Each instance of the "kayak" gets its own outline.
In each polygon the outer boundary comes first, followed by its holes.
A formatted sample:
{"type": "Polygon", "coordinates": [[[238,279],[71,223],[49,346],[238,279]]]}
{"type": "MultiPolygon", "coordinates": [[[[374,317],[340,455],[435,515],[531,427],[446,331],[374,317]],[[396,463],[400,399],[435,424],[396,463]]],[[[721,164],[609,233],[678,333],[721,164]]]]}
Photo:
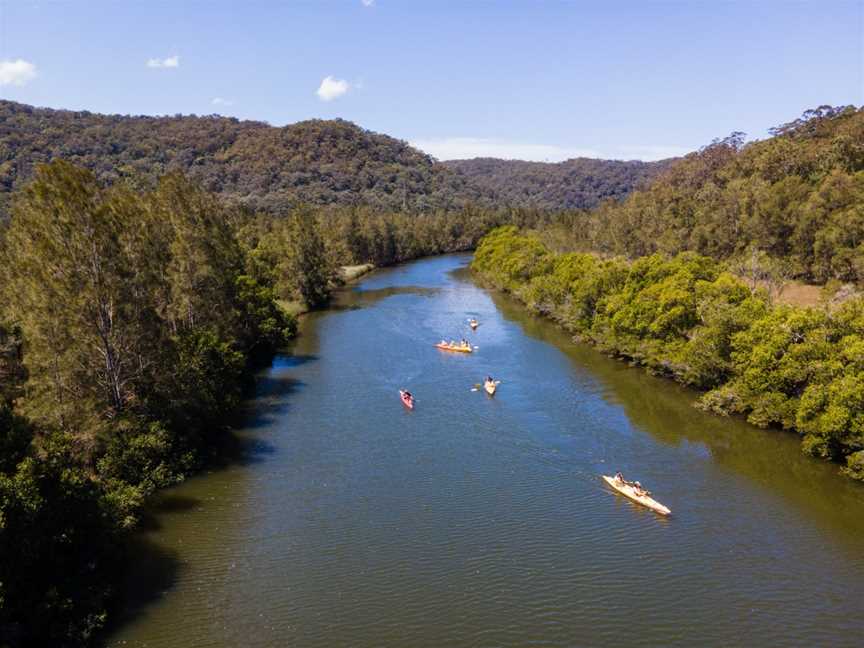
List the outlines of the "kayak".
{"type": "Polygon", "coordinates": [[[470,345],[468,346],[452,346],[448,344],[438,343],[434,345],[440,349],[449,351],[467,353],[472,353],[473,350],[470,345]]]}
{"type": "Polygon", "coordinates": [[[495,394],[498,384],[496,380],[491,382],[484,382],[484,390],[491,396],[495,394]]]}
{"type": "Polygon", "coordinates": [[[613,488],[618,492],[632,500],[662,515],[671,515],[671,510],[647,495],[638,495],[633,487],[626,483],[618,481],[613,477],[602,475],[603,479],[613,488]]]}
{"type": "Polygon", "coordinates": [[[414,400],[412,396],[403,390],[399,390],[400,398],[403,404],[410,409],[414,409],[414,400]]]}

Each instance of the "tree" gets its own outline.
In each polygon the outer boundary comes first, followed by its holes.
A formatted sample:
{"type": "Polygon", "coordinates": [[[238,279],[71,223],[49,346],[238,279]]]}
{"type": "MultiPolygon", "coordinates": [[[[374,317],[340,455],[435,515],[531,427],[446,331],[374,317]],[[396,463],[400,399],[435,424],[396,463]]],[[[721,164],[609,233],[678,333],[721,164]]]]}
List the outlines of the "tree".
{"type": "Polygon", "coordinates": [[[283,271],[283,278],[294,283],[301,298],[311,308],[319,307],[329,298],[331,287],[337,275],[322,238],[319,232],[318,225],[311,211],[307,209],[300,209],[291,215],[289,240],[291,246],[290,255],[283,271]]]}

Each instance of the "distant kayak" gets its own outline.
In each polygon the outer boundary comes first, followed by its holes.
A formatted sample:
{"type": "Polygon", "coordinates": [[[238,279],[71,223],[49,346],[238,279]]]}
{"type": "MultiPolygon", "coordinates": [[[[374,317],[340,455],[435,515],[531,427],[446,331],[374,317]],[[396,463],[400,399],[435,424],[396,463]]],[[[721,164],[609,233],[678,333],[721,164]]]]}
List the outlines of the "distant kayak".
{"type": "Polygon", "coordinates": [[[465,353],[473,353],[473,348],[469,345],[453,345],[446,343],[441,342],[434,345],[440,349],[449,351],[465,353]]]}
{"type": "Polygon", "coordinates": [[[484,381],[484,389],[490,396],[494,395],[497,389],[498,381],[484,381]]]}
{"type": "Polygon", "coordinates": [[[404,390],[399,390],[400,398],[403,404],[410,409],[414,409],[414,399],[412,395],[404,390]]]}
{"type": "Polygon", "coordinates": [[[639,495],[634,487],[626,482],[621,481],[613,477],[602,475],[603,479],[613,488],[618,492],[632,500],[662,515],[671,515],[671,510],[662,504],[653,499],[647,494],[639,495]]]}

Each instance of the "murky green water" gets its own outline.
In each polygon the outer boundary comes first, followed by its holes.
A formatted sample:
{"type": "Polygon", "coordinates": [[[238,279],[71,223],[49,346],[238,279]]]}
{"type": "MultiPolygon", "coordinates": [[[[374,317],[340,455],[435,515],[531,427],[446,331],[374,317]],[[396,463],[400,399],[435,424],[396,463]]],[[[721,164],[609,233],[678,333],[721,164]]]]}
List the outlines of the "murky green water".
{"type": "Polygon", "coordinates": [[[800,454],[796,438],[703,414],[691,407],[694,394],[574,344],[550,323],[530,317],[512,301],[478,288],[460,268],[468,256],[433,258],[372,275],[330,310],[305,318],[294,356],[281,356],[263,376],[234,460],[165,494],[140,542],[127,618],[110,637],[109,645],[166,647],[387,646],[864,646],[864,489],[800,454]],[[618,470],[641,480],[674,512],[665,520],[607,491],[598,476],[618,470]],[[431,345],[442,337],[470,336],[479,349],[471,356],[443,353],[431,345]],[[495,399],[470,390],[487,372],[503,380],[495,399]],[[397,395],[403,385],[416,393],[417,409],[405,411],[397,395]],[[472,314],[482,322],[472,334],[465,320],[472,314]]]}

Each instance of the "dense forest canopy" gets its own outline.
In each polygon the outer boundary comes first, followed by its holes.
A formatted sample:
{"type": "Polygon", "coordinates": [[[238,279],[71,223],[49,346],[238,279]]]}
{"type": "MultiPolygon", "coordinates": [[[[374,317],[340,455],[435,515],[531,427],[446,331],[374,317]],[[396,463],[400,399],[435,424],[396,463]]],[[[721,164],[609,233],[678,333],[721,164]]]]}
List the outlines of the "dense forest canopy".
{"type": "Polygon", "coordinates": [[[446,161],[445,165],[471,180],[476,186],[489,192],[493,200],[500,204],[515,207],[529,207],[550,210],[575,209],[592,209],[605,199],[620,200],[634,189],[644,185],[675,161],[671,159],[655,162],[628,161],[576,158],[557,163],[532,162],[491,158],[474,159],[446,161]]]}
{"type": "Polygon", "coordinates": [[[365,204],[379,208],[417,210],[460,207],[468,202],[483,202],[483,193],[429,157],[397,139],[367,131],[343,120],[311,120],[277,128],[258,122],[215,116],[132,117],[38,108],[0,100],[0,192],[8,192],[31,179],[36,165],[60,158],[92,170],[101,182],[127,177],[152,182],[167,172],[181,171],[207,189],[248,207],[280,213],[300,203],[323,204],[365,204]]]}
{"type": "Polygon", "coordinates": [[[626,255],[634,258],[658,252],[674,255],[686,249],[716,258],[736,258],[754,248],[787,265],[789,274],[810,281],[823,282],[833,278],[854,283],[864,281],[864,110],[852,106],[838,107],[825,106],[805,112],[802,118],[773,129],[770,138],[746,144],[742,133],[735,133],[679,160],[644,189],[631,193],[623,202],[606,202],[592,212],[572,219],[570,233],[571,248],[626,255]]]}
{"type": "Polygon", "coordinates": [[[155,117],[108,115],[41,108],[0,100],[0,219],[8,210],[9,193],[32,179],[36,165],[60,158],[93,171],[102,183],[126,179],[152,187],[163,174],[178,171],[231,202],[278,215],[300,204],[365,206],[413,213],[442,209],[459,209],[469,204],[487,207],[528,207],[551,209],[593,206],[600,198],[623,196],[657,167],[642,163],[578,160],[556,165],[525,166],[525,172],[501,174],[513,164],[498,160],[503,167],[487,164],[478,170],[470,162],[442,164],[400,140],[365,130],[344,120],[312,120],[281,127],[217,116],[187,116],[155,117]]]}

